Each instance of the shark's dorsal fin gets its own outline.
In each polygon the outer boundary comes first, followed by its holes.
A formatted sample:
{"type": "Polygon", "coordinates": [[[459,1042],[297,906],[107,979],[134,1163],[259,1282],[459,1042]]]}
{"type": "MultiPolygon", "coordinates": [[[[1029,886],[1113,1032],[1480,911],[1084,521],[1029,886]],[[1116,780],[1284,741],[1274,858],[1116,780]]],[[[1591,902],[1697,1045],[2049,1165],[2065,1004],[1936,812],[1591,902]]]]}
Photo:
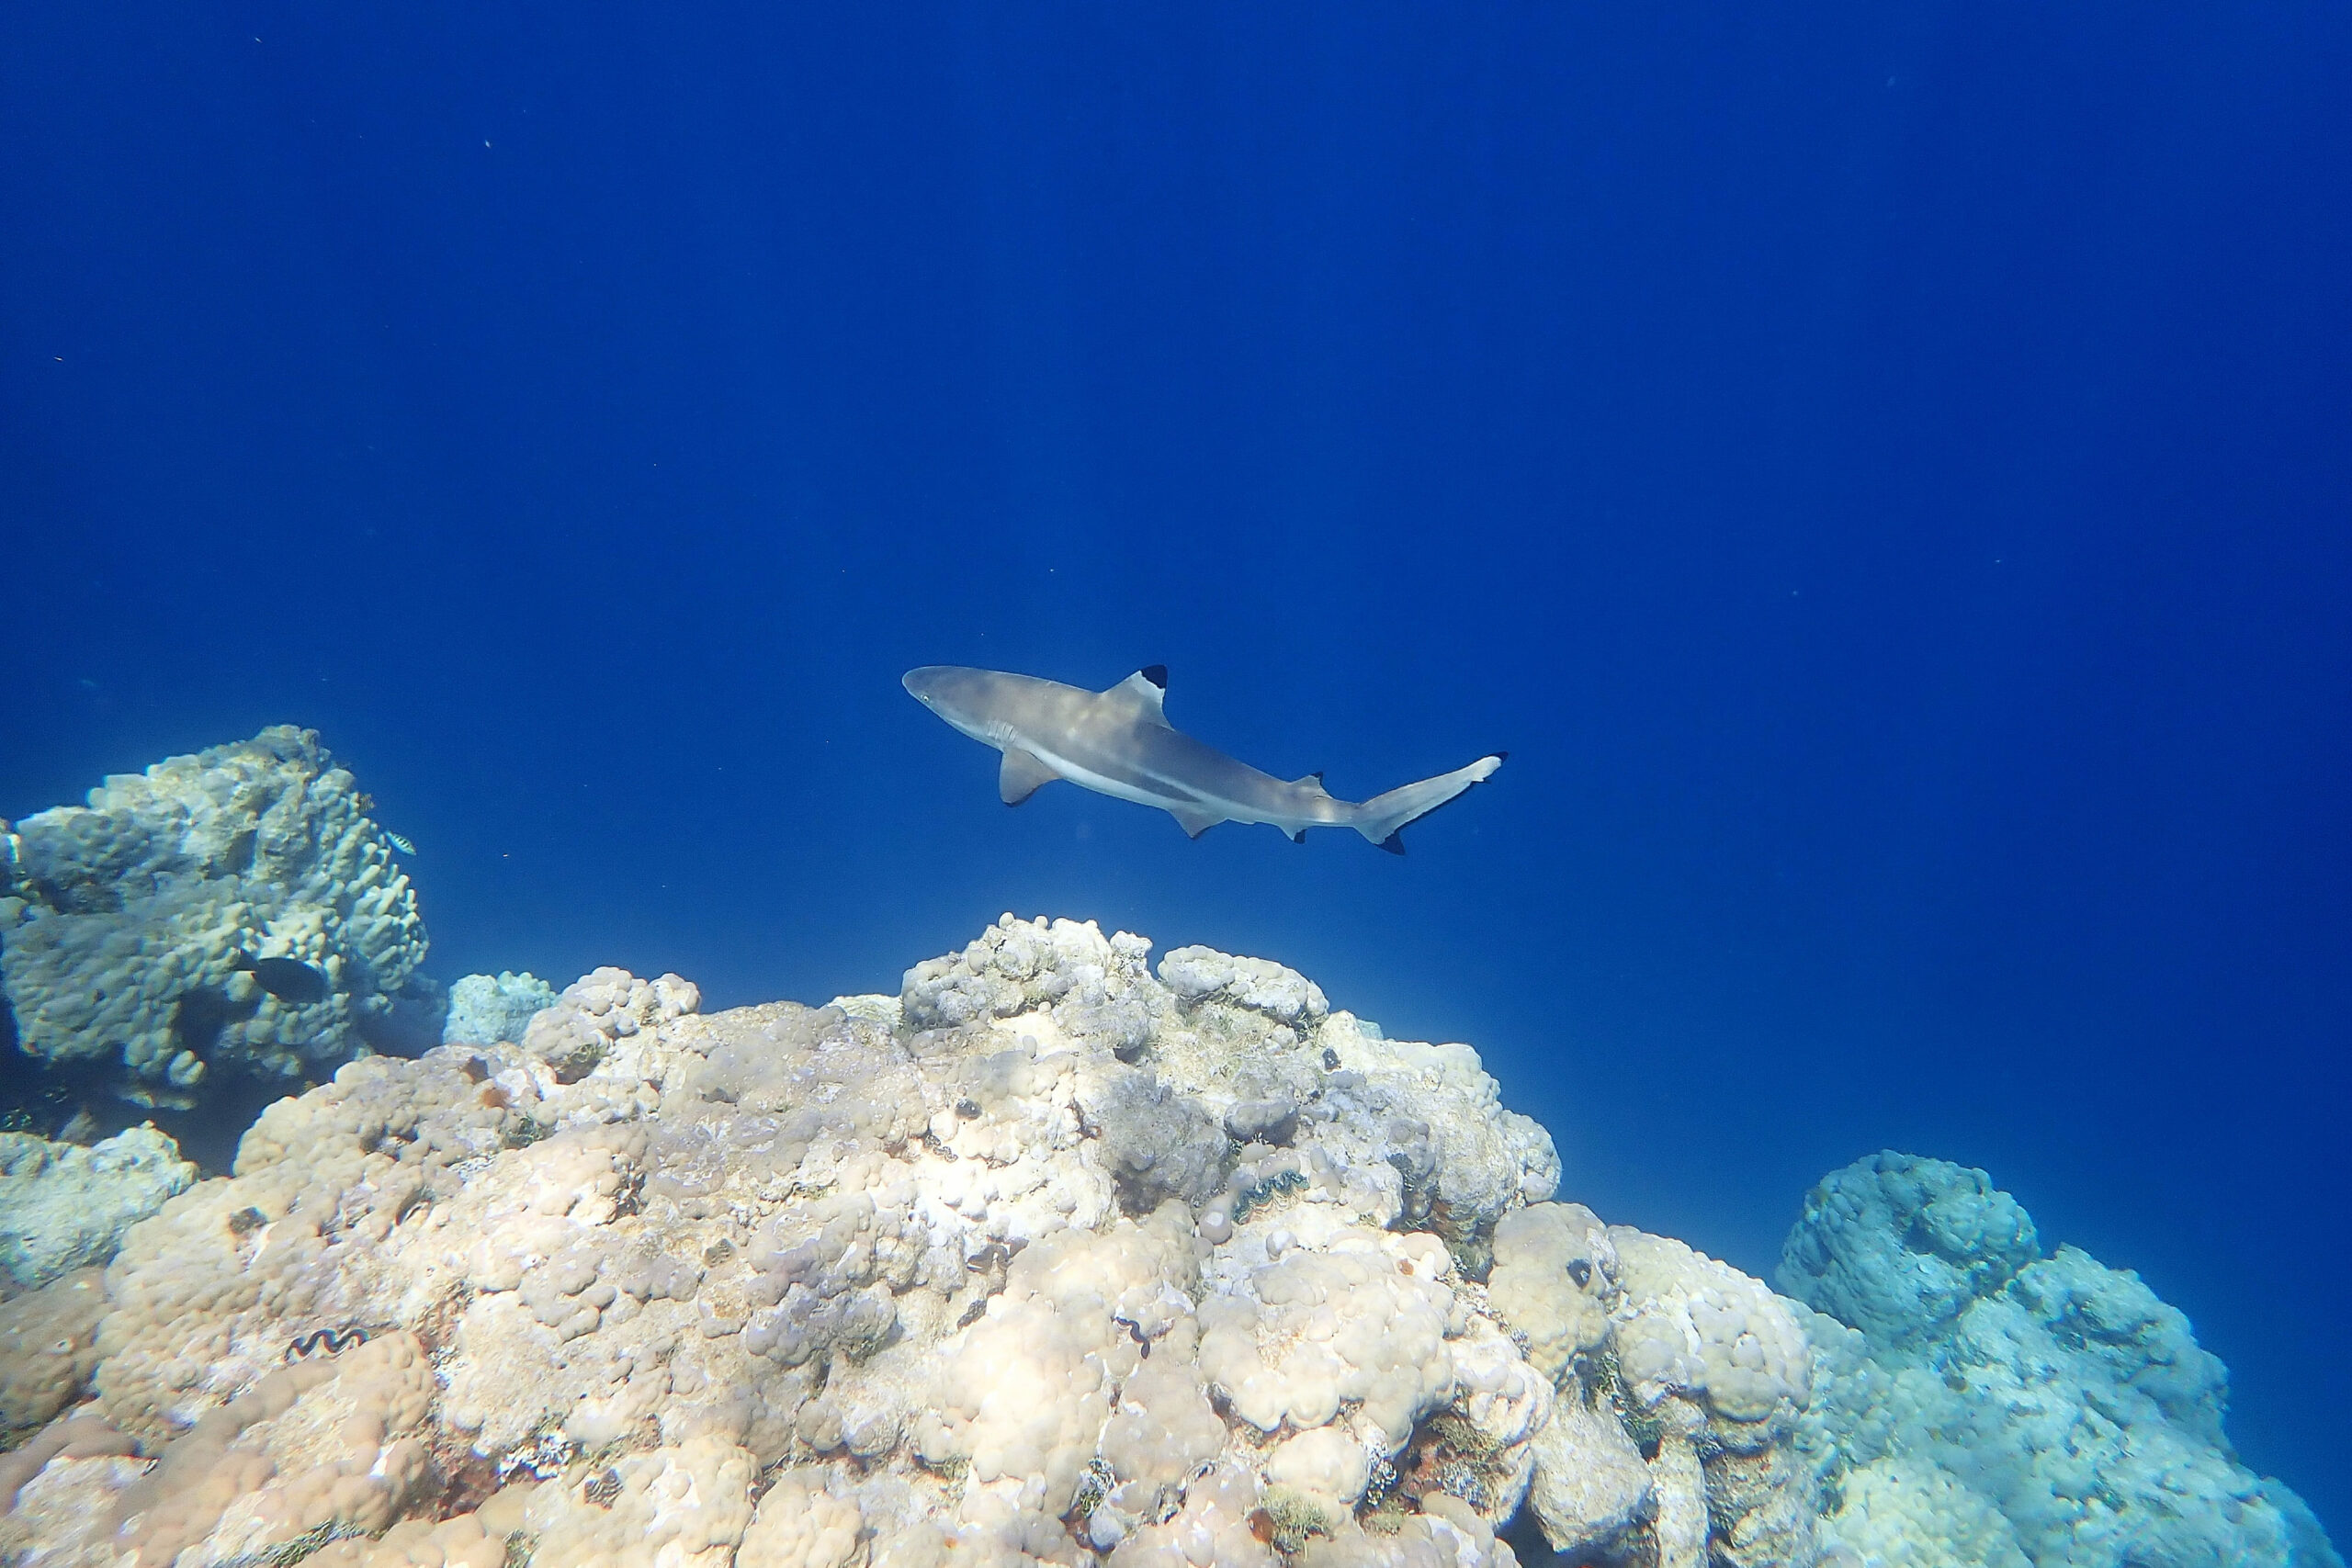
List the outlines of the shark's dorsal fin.
{"type": "Polygon", "coordinates": [[[1140,721],[1169,728],[1163,708],[1167,671],[1164,665],[1146,666],[1102,694],[1103,697],[1132,705],[1140,721]]]}
{"type": "Polygon", "coordinates": [[[1044,784],[1054,781],[1060,776],[1051,766],[1035,755],[1016,746],[1009,746],[1004,750],[1000,776],[1000,796],[1007,806],[1018,806],[1044,784]]]}
{"type": "Polygon", "coordinates": [[[1311,786],[1317,793],[1329,795],[1324,784],[1324,771],[1317,770],[1292,782],[1295,787],[1311,786]]]}

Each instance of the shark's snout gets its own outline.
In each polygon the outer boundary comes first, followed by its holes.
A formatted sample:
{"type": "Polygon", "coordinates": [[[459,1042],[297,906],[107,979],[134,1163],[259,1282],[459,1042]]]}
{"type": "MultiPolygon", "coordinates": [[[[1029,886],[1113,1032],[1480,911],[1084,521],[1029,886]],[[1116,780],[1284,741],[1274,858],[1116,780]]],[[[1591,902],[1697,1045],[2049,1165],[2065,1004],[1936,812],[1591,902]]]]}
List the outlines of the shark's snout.
{"type": "Polygon", "coordinates": [[[988,687],[979,678],[989,673],[955,666],[923,666],[909,671],[902,677],[902,683],[911,695],[944,720],[967,733],[976,733],[974,726],[981,722],[988,701],[988,687]]]}
{"type": "Polygon", "coordinates": [[[946,678],[954,673],[954,667],[926,666],[909,671],[902,678],[902,684],[910,694],[927,706],[935,705],[946,678]]]}

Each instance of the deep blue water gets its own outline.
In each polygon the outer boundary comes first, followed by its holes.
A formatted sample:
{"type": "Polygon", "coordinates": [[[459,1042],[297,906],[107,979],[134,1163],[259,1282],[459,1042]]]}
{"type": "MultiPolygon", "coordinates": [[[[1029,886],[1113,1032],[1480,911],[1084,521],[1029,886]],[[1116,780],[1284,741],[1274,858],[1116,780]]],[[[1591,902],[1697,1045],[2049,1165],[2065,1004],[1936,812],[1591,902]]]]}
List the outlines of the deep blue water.
{"type": "Polygon", "coordinates": [[[1721,7],[750,8],[654,15],[530,5],[327,8],[17,6],[0,17],[0,515],[8,574],[0,815],[75,799],[100,777],[288,720],[315,727],[415,842],[436,972],[676,968],[721,1003],[880,988],[1010,908],[1281,958],[1397,1035],[1468,1039],[1562,1145],[1568,1194],[1767,1274],[1804,1190],[1822,1172],[1886,1145],[1987,1166],[2057,1239],[2143,1271],[2235,1372],[2234,1438],[2341,1529],[2352,1512],[2340,1447],[2352,944],[2352,14],[2335,6],[1862,6],[1727,17],[1721,7]],[[987,753],[910,703],[896,677],[923,662],[984,663],[1098,686],[1165,661],[1174,721],[1246,760],[1358,796],[1509,747],[1497,782],[1410,832],[1401,862],[1349,836],[1224,827],[1192,843],[1165,817],[1057,786],[1007,812],[987,753]]]}

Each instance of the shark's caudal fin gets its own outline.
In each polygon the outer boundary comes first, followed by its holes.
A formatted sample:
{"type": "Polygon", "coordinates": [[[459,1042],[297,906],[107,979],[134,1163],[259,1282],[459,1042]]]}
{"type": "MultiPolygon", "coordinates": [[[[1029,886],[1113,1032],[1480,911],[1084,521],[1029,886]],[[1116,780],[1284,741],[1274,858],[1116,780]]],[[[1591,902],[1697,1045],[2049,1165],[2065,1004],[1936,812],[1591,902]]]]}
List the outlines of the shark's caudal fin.
{"type": "Polygon", "coordinates": [[[1357,807],[1352,825],[1371,842],[1396,854],[1405,852],[1398,834],[1404,826],[1449,802],[1492,775],[1507,759],[1508,753],[1491,754],[1454,772],[1404,785],[1369,799],[1357,807]]]}

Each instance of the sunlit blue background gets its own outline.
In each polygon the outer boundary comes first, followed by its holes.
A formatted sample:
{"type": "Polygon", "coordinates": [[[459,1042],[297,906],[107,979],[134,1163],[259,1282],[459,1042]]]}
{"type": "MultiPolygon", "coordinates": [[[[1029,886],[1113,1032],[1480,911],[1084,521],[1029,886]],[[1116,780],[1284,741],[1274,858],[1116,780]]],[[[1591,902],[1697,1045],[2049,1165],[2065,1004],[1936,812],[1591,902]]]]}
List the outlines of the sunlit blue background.
{"type": "Polygon", "coordinates": [[[1817,1175],[1883,1145],[1986,1165],[2060,1238],[2144,1272],[2235,1370],[2241,1448],[2346,1523],[2346,1054],[2352,1003],[2352,13],[2332,6],[1566,6],[611,7],[130,4],[0,14],[0,514],[7,577],[0,814],[75,799],[100,777],[288,719],[318,728],[418,851],[435,969],[678,969],[720,1003],[879,988],[1010,908],[1281,958],[1400,1035],[1468,1039],[1561,1143],[1570,1195],[1761,1271],[1817,1175]],[[1165,817],[1056,787],[1007,812],[988,754],[922,713],[896,684],[913,663],[978,662],[1100,685],[1164,660],[1175,722],[1251,761],[1361,795],[1509,747],[1498,782],[1409,834],[1410,856],[1227,826],[1192,844],[1165,817]]]}

